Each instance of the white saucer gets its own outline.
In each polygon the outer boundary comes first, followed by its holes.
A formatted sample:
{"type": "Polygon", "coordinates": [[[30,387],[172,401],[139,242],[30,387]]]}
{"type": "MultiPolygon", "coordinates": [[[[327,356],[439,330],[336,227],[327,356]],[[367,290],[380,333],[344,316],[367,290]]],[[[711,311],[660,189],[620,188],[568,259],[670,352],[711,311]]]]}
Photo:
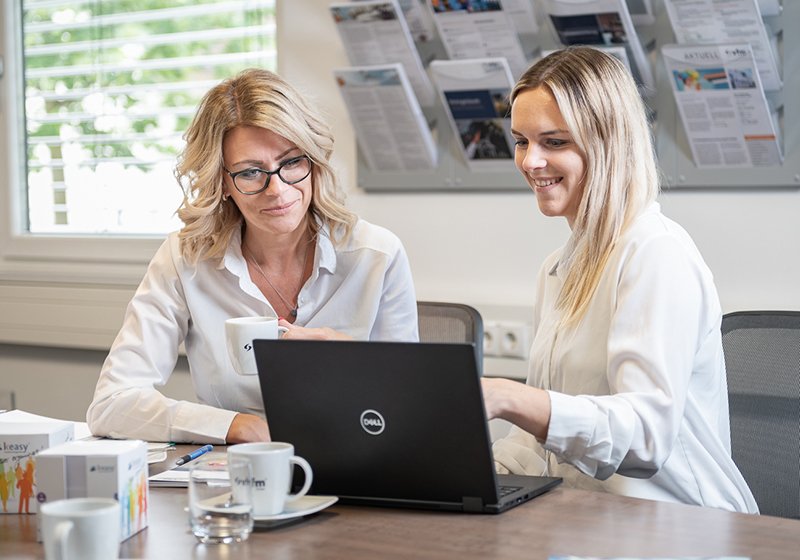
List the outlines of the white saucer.
{"type": "Polygon", "coordinates": [[[274,521],[291,519],[311,514],[322,510],[332,505],[338,501],[338,496],[327,496],[307,495],[287,503],[284,511],[278,514],[272,515],[253,515],[254,521],[274,521]]]}

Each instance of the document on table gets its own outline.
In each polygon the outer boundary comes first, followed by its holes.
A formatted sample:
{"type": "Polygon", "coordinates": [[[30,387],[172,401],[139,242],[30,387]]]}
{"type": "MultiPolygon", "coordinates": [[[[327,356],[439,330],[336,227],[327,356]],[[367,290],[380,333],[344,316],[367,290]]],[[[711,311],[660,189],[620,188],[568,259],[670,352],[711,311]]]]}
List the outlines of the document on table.
{"type": "MultiPolygon", "coordinates": [[[[189,474],[196,461],[190,461],[180,466],[176,466],[170,469],[154,475],[150,476],[148,480],[151,487],[188,487],[189,474]]],[[[224,452],[216,452],[212,451],[207,453],[202,456],[202,460],[227,464],[227,454],[224,452]]]]}

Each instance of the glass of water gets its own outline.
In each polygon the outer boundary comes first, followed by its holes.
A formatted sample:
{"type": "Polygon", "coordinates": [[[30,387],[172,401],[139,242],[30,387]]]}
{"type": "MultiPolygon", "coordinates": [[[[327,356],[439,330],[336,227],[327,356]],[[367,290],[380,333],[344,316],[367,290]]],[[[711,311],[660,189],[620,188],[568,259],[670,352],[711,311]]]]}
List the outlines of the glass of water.
{"type": "Polygon", "coordinates": [[[189,476],[189,520],[192,532],[201,543],[229,543],[245,541],[253,530],[252,470],[249,462],[241,459],[230,461],[223,459],[198,460],[191,470],[189,476]]]}

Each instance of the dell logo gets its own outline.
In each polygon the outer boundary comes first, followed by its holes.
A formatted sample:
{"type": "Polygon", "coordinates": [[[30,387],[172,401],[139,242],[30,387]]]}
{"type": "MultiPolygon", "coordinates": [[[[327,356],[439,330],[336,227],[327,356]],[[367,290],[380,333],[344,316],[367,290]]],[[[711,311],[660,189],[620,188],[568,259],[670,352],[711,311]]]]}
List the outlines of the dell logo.
{"type": "Polygon", "coordinates": [[[379,435],[385,430],[385,422],[383,416],[378,412],[372,409],[368,409],[361,413],[360,421],[361,426],[369,435],[379,435]]]}

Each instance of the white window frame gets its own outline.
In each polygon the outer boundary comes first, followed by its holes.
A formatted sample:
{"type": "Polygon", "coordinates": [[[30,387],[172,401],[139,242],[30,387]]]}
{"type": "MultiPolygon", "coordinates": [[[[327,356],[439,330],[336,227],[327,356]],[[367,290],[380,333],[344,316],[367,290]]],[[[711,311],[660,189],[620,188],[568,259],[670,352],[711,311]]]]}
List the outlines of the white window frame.
{"type": "Polygon", "coordinates": [[[24,108],[22,52],[21,7],[19,0],[7,0],[0,3],[0,139],[0,343],[28,344],[45,346],[108,349],[121,324],[124,309],[145,271],[147,264],[166,235],[141,235],[87,236],[44,234],[30,234],[22,222],[27,201],[24,149],[24,108]]]}
{"type": "Polygon", "coordinates": [[[22,89],[22,58],[21,3],[15,0],[3,3],[1,29],[3,34],[2,51],[3,70],[0,84],[3,103],[0,109],[0,168],[4,185],[0,199],[0,223],[0,281],[44,282],[50,284],[57,282],[111,285],[135,285],[143,274],[145,266],[163,239],[164,235],[108,236],[71,236],[28,233],[22,222],[27,201],[24,161],[24,99],[22,89]]]}

